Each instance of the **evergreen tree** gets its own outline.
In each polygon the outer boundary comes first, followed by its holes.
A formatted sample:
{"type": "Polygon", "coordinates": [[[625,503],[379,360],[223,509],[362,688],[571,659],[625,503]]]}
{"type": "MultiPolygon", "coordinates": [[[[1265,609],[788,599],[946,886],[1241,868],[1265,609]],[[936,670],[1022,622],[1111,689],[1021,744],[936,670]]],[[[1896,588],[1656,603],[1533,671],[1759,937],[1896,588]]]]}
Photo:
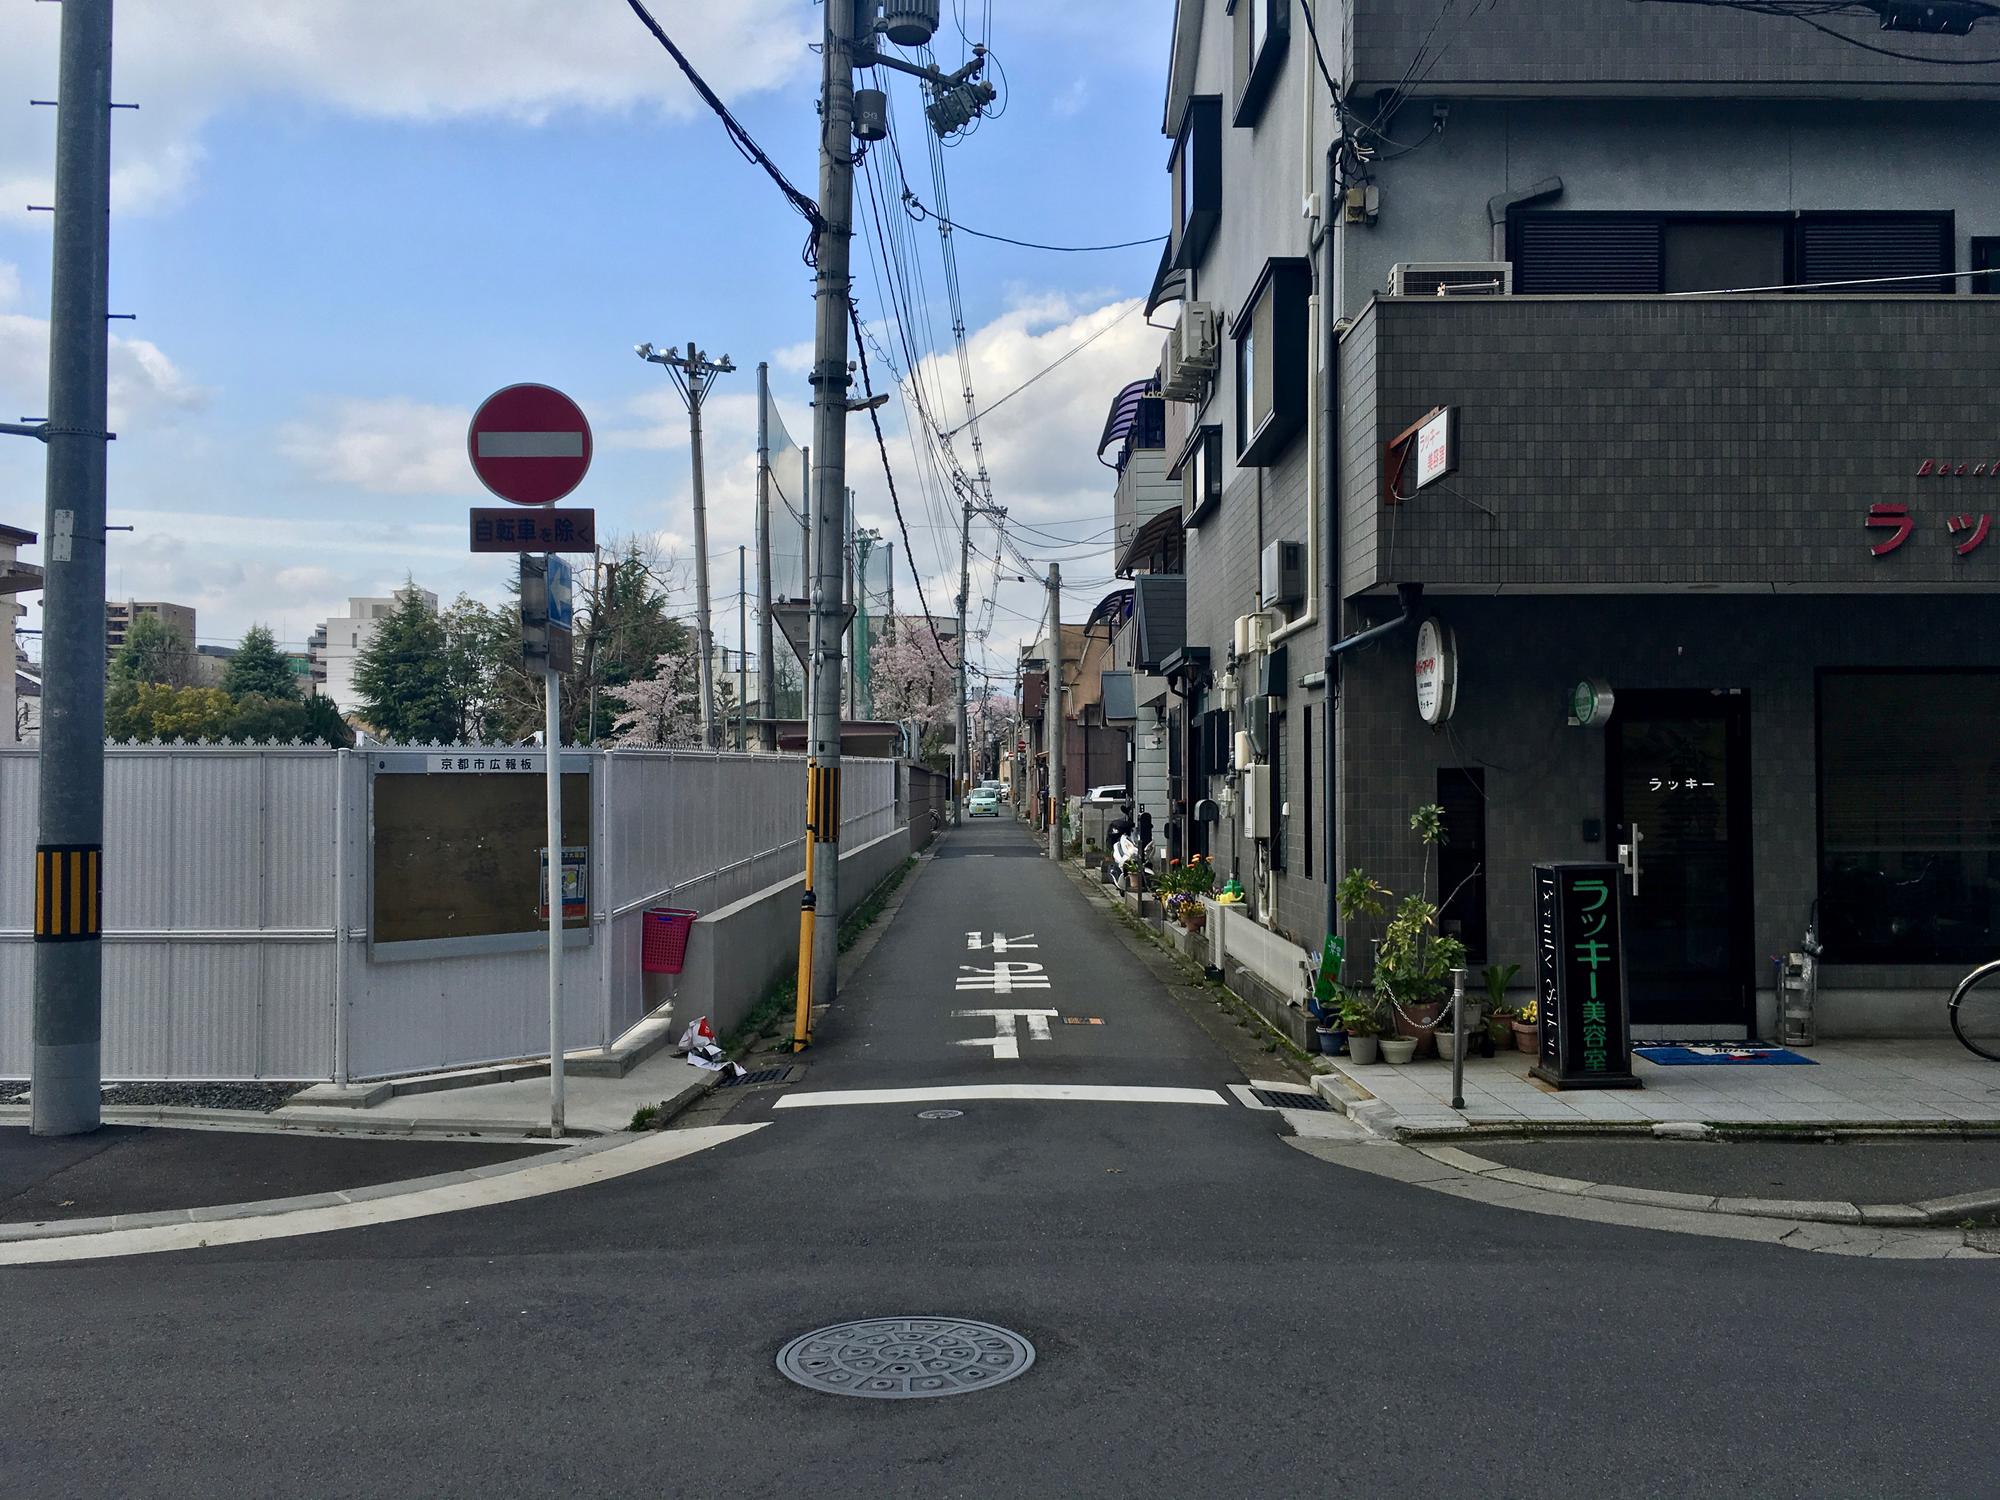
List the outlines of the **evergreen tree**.
{"type": "Polygon", "coordinates": [[[127,629],[126,636],[111,664],[110,679],[114,686],[148,684],[179,688],[191,686],[194,681],[194,650],[191,642],[155,615],[146,614],[136,617],[127,629]]]}
{"type": "Polygon", "coordinates": [[[296,678],[287,659],[277,650],[272,634],[264,625],[253,625],[244,636],[224,675],[222,687],[231,697],[241,699],[251,694],[282,701],[295,701],[299,696],[296,678]]]}
{"type": "Polygon", "coordinates": [[[396,607],[379,622],[370,643],[357,658],[354,675],[361,717],[378,732],[404,743],[452,742],[459,736],[459,721],[451,690],[444,625],[426,606],[412,584],[398,594],[396,607]]]}

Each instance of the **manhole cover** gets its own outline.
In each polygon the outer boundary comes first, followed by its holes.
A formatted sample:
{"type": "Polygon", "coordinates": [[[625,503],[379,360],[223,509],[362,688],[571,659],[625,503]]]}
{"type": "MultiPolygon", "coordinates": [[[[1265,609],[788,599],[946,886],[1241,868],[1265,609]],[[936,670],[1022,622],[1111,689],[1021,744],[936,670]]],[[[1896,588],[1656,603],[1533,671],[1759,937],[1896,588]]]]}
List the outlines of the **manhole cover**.
{"type": "Polygon", "coordinates": [[[959,1118],[963,1115],[962,1111],[954,1109],[931,1109],[918,1112],[917,1118],[928,1120],[938,1120],[959,1118]]]}
{"type": "Polygon", "coordinates": [[[828,1326],[792,1340],[778,1353],[777,1368],[789,1379],[814,1391],[875,1399],[908,1399],[954,1395],[997,1385],[1025,1373],[1035,1361],[1034,1347],[1019,1335],[985,1322],[925,1317],[900,1317],[862,1320],[828,1326]]]}
{"type": "Polygon", "coordinates": [[[1261,1102],[1274,1108],[1313,1111],[1331,1111],[1331,1106],[1324,1098],[1316,1093],[1281,1091],[1253,1088],[1250,1093],[1261,1102]]]}

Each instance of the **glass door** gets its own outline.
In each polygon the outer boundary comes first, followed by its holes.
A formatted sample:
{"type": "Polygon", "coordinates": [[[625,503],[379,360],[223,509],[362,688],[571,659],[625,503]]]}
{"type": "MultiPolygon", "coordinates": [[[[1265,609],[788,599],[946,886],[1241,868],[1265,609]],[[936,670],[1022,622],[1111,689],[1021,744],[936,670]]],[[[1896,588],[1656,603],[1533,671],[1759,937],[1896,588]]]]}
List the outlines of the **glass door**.
{"type": "Polygon", "coordinates": [[[1631,1023],[1655,1036],[1745,1037],[1754,1021],[1754,970],[1751,953],[1746,701],[1739,693],[1621,691],[1608,732],[1608,801],[1623,878],[1631,1023]]]}

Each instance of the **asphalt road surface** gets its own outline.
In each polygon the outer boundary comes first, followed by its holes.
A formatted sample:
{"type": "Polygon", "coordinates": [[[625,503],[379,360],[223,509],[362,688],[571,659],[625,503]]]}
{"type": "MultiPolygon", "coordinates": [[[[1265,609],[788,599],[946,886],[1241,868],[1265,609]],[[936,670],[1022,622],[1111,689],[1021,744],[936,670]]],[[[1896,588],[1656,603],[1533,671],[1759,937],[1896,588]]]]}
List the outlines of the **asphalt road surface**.
{"type": "Polygon", "coordinates": [[[1496,1210],[1325,1164],[1285,1144],[1282,1117],[1238,1106],[1031,1099],[776,1106],[807,1095],[998,1084],[1214,1089],[1243,1079],[1221,1011],[1177,1000],[1073,885],[1006,822],[952,834],[829,1017],[804,1079],[784,1090],[741,1090],[727,1113],[767,1128],[679,1162],[577,1192],[327,1236],[0,1275],[10,1347],[0,1366],[0,1489],[10,1496],[271,1494],[794,1496],[1974,1496],[2000,1493],[1991,1439],[2000,1308],[1992,1264],[1868,1262],[1496,1210]],[[1037,1362],[1012,1382],[947,1399],[879,1401],[813,1393],[778,1376],[773,1358],[794,1336],[841,1320],[908,1314],[991,1320],[1033,1341],[1037,1362]],[[1049,988],[959,989],[999,963],[1040,963],[1049,988]],[[1017,1018],[1010,1057],[997,1019],[954,1011],[1053,1009],[1044,1033],[1017,1018]],[[995,933],[1037,945],[992,952],[995,933]]]}

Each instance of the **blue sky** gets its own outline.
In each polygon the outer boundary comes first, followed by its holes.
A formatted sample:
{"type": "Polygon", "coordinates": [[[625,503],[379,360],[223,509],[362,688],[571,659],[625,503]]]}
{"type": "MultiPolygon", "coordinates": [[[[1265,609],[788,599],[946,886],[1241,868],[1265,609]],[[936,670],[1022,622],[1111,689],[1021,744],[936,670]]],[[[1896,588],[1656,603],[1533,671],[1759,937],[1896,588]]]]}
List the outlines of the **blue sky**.
{"type": "MultiPolygon", "coordinates": [[[[718,596],[735,592],[735,545],[753,540],[754,365],[766,359],[791,432],[809,441],[805,369],[812,315],[801,220],[732,145],[621,0],[416,0],[388,7],[367,0],[121,0],[114,93],[142,107],[116,116],[112,307],[138,320],[114,324],[112,510],[112,594],[195,604],[203,640],[227,644],[260,620],[296,644],[350,594],[382,593],[409,574],[441,595],[500,596],[501,563],[464,554],[464,508],[486,500],[464,464],[464,422],[483,394],[520,379],[562,386],[591,414],[599,452],[575,503],[597,506],[601,531],[657,533],[686,571],[692,560],[685,417],[662,372],[633,356],[634,342],[699,343],[736,361],[709,408],[710,547],[718,596]]],[[[1008,110],[944,153],[954,217],[973,228],[1064,243],[1135,239],[1160,231],[1168,205],[1159,114],[1169,12],[1158,0],[994,0],[991,45],[1005,72],[1008,110]]],[[[997,499],[1023,522],[1083,539],[1109,528],[1111,479],[1091,451],[1111,394],[1152,365],[1160,339],[1129,306],[1149,282],[1158,249],[1061,256],[957,237],[975,389],[984,405],[1112,322],[1111,330],[984,424],[997,499]]],[[[790,0],[657,0],[653,11],[795,183],[815,191],[816,5],[790,0]]],[[[23,210],[48,199],[55,111],[26,108],[0,139],[0,407],[39,416],[45,387],[49,216],[23,210]]],[[[944,503],[924,496],[899,407],[890,407],[890,450],[929,602],[947,610],[956,560],[944,503]]],[[[59,6],[0,0],[0,99],[52,96],[59,6]]],[[[934,386],[952,423],[962,414],[935,229],[914,235],[932,305],[911,335],[920,352],[943,356],[934,386]]],[[[865,420],[849,436],[860,518],[896,543],[899,608],[916,596],[865,420]]],[[[42,530],[41,449],[17,438],[0,445],[0,521],[42,530]]],[[[990,651],[1000,668],[1043,604],[1031,585],[1001,583],[990,651]]],[[[931,200],[914,83],[894,85],[902,149],[920,194],[931,200]]],[[[886,319],[868,259],[870,234],[857,243],[856,286],[866,317],[886,319]]],[[[1069,577],[1106,579],[1107,552],[1061,549],[1069,577]]],[[[1079,619],[1101,589],[1085,584],[1064,611],[1079,619]]],[[[948,18],[939,53],[955,65],[962,43],[948,18]]],[[[1023,536],[1031,556],[1055,555],[1046,540],[1023,536]]]]}

